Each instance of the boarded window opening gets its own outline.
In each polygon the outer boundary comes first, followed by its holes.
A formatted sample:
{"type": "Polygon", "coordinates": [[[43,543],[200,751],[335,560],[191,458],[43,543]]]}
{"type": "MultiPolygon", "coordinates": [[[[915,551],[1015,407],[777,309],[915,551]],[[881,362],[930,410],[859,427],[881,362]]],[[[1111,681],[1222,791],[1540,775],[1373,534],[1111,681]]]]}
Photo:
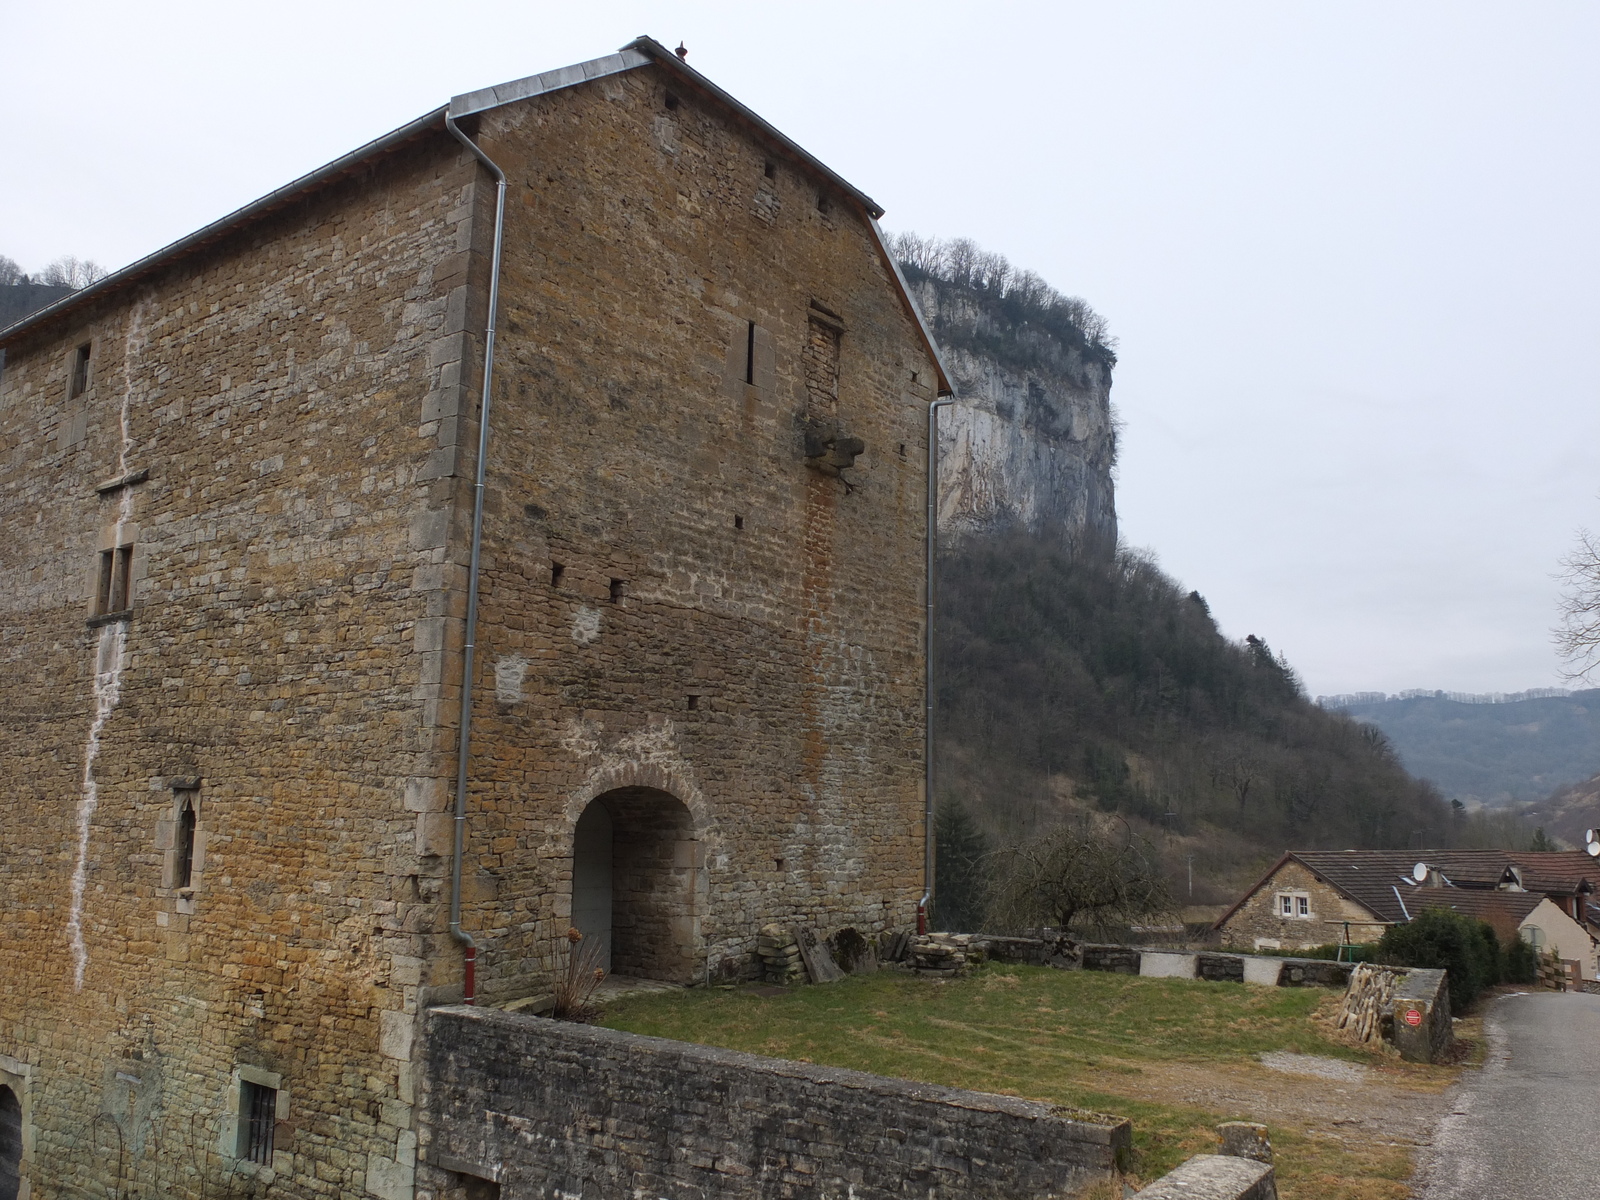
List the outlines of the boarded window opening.
{"type": "Polygon", "coordinates": [[[78,347],[75,352],[69,394],[72,399],[83,394],[87,389],[89,380],[91,345],[87,343],[78,347]]]}
{"type": "Polygon", "coordinates": [[[131,606],[131,562],[133,546],[129,545],[101,551],[99,558],[99,570],[96,595],[95,615],[103,615],[127,611],[131,606]]]}
{"type": "Polygon", "coordinates": [[[239,1158],[265,1165],[271,1165],[278,1093],[276,1089],[245,1080],[241,1081],[240,1128],[237,1154],[239,1158]]]}
{"type": "Polygon", "coordinates": [[[839,380],[841,331],[832,321],[813,312],[809,325],[804,361],[808,414],[815,417],[832,416],[836,408],[839,380]]]}

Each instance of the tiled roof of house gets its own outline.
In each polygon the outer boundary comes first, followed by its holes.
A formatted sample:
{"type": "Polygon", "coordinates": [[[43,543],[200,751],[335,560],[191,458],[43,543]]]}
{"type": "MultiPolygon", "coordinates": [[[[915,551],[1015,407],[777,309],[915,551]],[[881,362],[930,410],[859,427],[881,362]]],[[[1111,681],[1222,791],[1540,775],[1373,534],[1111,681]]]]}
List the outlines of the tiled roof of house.
{"type": "MultiPolygon", "coordinates": [[[[1520,894],[1496,889],[1512,878],[1507,869],[1514,866],[1520,871],[1522,895],[1531,896],[1528,912],[1547,894],[1568,895],[1591,892],[1600,878],[1600,862],[1581,851],[1541,852],[1436,849],[1415,851],[1303,851],[1287,853],[1212,926],[1219,928],[1289,860],[1294,859],[1383,922],[1405,922],[1430,905],[1429,900],[1443,890],[1416,881],[1413,870],[1419,862],[1437,870],[1452,887],[1447,890],[1454,897],[1472,895],[1520,894]]],[[[1507,913],[1518,905],[1502,906],[1507,913]]]]}
{"type": "Polygon", "coordinates": [[[1470,889],[1439,887],[1419,887],[1405,900],[1414,917],[1429,908],[1445,908],[1486,922],[1494,928],[1502,945],[1517,937],[1521,922],[1547,898],[1543,893],[1524,891],[1470,889]]]}

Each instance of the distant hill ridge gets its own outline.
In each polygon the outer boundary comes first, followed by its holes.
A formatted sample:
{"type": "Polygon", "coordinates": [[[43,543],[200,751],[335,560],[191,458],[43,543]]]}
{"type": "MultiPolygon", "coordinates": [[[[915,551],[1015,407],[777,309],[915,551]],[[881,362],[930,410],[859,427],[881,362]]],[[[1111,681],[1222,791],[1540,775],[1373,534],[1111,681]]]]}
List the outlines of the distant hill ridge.
{"type": "Polygon", "coordinates": [[[1376,692],[1317,697],[1320,705],[1381,729],[1409,771],[1435,784],[1447,797],[1493,805],[1542,800],[1556,790],[1600,773],[1600,689],[1539,688],[1517,693],[1459,693],[1440,691],[1409,691],[1394,695],[1376,692]]]}
{"type": "Polygon", "coordinates": [[[1464,704],[1493,704],[1516,703],[1527,700],[1561,698],[1575,694],[1572,690],[1561,688],[1537,688],[1515,693],[1470,693],[1436,690],[1414,689],[1392,694],[1380,692],[1364,692],[1321,696],[1316,696],[1316,702],[1321,708],[1342,709],[1391,701],[1422,699],[1435,699],[1464,704]]]}

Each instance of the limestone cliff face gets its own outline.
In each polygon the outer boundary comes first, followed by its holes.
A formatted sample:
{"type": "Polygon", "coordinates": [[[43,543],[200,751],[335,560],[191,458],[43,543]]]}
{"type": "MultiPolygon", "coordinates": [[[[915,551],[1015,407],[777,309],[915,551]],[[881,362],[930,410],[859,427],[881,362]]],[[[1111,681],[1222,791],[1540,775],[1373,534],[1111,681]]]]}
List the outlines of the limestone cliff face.
{"type": "Polygon", "coordinates": [[[1028,311],[979,291],[912,270],[907,272],[915,297],[940,344],[957,390],[957,402],[940,417],[940,529],[947,538],[1020,524],[1034,531],[1090,532],[1116,539],[1113,472],[1117,452],[1109,393],[1115,356],[1106,345],[1080,337],[1059,322],[1030,320],[1028,311]]]}

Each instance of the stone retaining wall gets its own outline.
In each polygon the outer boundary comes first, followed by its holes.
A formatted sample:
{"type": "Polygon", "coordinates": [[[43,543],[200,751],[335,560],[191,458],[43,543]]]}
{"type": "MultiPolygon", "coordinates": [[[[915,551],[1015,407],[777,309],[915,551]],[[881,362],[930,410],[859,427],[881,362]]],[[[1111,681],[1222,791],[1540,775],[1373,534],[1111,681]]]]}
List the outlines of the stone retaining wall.
{"type": "Polygon", "coordinates": [[[486,1009],[457,1006],[430,1010],[422,1017],[424,1069],[417,1200],[448,1200],[473,1193],[470,1179],[497,1181],[502,1200],[530,1197],[694,1196],[702,1200],[842,1196],[873,1200],[935,1194],[948,1200],[1025,1200],[1066,1195],[1113,1170],[1132,1142],[1129,1123],[1025,1100],[933,1086],[486,1009]]]}

